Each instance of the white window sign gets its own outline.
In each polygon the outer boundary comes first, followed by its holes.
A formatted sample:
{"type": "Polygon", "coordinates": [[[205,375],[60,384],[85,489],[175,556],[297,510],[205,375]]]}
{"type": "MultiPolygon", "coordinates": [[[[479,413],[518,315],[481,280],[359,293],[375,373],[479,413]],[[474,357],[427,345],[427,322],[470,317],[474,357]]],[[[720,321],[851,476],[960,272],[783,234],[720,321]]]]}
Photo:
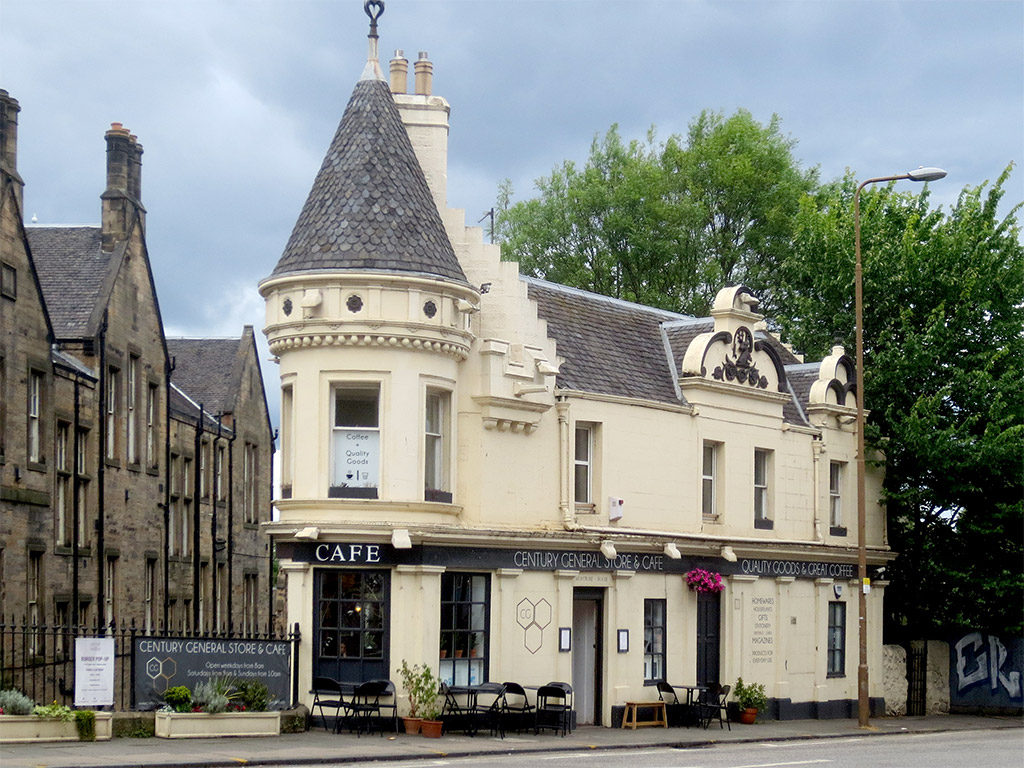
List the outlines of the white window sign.
{"type": "Polygon", "coordinates": [[[375,488],[379,486],[379,444],[380,432],[373,430],[334,428],[334,483],[338,486],[375,488]]]}
{"type": "Polygon", "coordinates": [[[75,638],[75,685],[74,700],[75,706],[112,706],[114,702],[114,666],[115,652],[114,639],[110,637],[98,637],[94,638],[75,638]]]}

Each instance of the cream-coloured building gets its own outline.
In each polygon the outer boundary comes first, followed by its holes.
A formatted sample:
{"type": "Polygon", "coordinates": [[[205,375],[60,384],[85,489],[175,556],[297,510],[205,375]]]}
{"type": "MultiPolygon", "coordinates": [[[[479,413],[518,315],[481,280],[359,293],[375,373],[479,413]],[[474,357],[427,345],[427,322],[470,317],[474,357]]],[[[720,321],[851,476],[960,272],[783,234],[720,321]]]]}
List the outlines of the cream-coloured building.
{"type": "MultiPolygon", "coordinates": [[[[387,82],[378,67],[373,36],[371,54],[279,264],[260,285],[271,352],[279,359],[282,391],[282,485],[276,521],[268,525],[287,581],[287,619],[302,628],[300,691],[316,676],[355,680],[397,676],[402,660],[428,664],[451,683],[570,681],[578,723],[613,724],[626,701],[658,698],[653,683],[764,682],[776,717],[845,717],[856,711],[858,648],[853,360],[839,346],[821,362],[807,363],[764,329],[756,298],[743,286],[723,288],[708,319],[683,316],[521,276],[446,200],[448,103],[431,92],[431,64],[423,53],[415,64],[415,93],[407,93],[408,64],[399,52],[387,82]],[[686,579],[697,568],[721,575],[722,591],[695,592],[686,579]]],[[[870,471],[867,486],[867,545],[871,573],[888,560],[878,471],[870,471]]],[[[881,669],[882,581],[868,594],[870,667],[881,669]]],[[[881,680],[871,679],[872,710],[881,708],[881,680]]]]}

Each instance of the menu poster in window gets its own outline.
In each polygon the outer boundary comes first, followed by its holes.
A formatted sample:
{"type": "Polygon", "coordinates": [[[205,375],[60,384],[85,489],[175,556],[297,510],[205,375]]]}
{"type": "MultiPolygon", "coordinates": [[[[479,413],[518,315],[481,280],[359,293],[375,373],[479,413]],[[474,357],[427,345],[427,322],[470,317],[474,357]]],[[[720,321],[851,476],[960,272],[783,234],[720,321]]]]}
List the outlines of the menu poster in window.
{"type": "Polygon", "coordinates": [[[114,702],[114,662],[115,654],[114,639],[110,637],[98,637],[94,638],[75,638],[75,679],[74,700],[75,706],[112,706],[114,702]]]}
{"type": "Polygon", "coordinates": [[[379,432],[372,430],[335,428],[334,460],[334,485],[350,487],[375,488],[379,486],[379,432]]]}

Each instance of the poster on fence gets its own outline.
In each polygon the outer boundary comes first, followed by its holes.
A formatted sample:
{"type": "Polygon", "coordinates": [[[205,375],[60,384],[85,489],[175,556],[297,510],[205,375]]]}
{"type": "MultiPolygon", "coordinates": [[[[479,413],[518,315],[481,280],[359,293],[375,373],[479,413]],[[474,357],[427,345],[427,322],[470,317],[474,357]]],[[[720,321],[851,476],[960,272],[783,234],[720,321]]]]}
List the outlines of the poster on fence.
{"type": "Polygon", "coordinates": [[[74,702],[75,706],[112,706],[114,702],[114,674],[115,654],[114,637],[81,637],[75,639],[75,669],[74,702]]]}
{"type": "Polygon", "coordinates": [[[290,661],[292,645],[287,641],[197,638],[170,638],[143,637],[135,638],[133,647],[135,710],[156,710],[164,704],[163,695],[170,687],[185,686],[193,693],[198,684],[215,680],[227,681],[256,680],[267,686],[270,696],[269,709],[284,709],[290,707],[291,691],[290,661]]]}

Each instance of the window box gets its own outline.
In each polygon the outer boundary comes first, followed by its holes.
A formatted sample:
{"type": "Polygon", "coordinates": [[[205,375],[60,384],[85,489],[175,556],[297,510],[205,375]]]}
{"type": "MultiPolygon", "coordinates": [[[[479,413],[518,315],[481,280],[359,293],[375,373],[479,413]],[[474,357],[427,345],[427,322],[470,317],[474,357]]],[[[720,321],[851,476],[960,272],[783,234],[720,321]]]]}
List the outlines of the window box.
{"type": "Polygon", "coordinates": [[[162,738],[211,738],[231,736],[275,736],[280,734],[280,711],[270,712],[229,712],[214,714],[201,712],[195,713],[157,712],[155,716],[155,736],[162,738]]]}
{"type": "MultiPolygon", "coordinates": [[[[64,721],[57,718],[45,718],[32,715],[0,715],[0,743],[52,742],[57,741],[80,741],[75,720],[64,721]]],[[[95,740],[110,740],[112,733],[112,712],[95,712],[95,740]]]]}

